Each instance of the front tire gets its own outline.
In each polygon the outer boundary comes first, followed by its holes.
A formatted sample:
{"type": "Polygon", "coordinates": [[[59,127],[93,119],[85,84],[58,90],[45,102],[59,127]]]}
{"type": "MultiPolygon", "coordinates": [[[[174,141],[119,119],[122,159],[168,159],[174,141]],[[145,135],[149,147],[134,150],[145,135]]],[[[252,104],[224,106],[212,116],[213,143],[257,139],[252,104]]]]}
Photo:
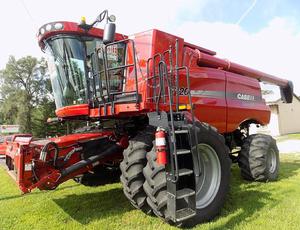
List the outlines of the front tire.
{"type": "MultiPolygon", "coordinates": [[[[214,218],[220,211],[225,201],[225,198],[229,190],[230,180],[230,167],[231,163],[229,156],[228,149],[225,144],[224,139],[215,129],[206,124],[197,122],[196,125],[198,137],[198,144],[200,165],[202,165],[202,172],[198,178],[195,178],[196,182],[196,216],[181,223],[172,223],[181,226],[192,226],[202,222],[208,221],[214,218]],[[206,148],[210,150],[204,153],[200,151],[205,151],[206,148]]],[[[144,189],[147,194],[147,201],[157,216],[164,219],[168,216],[167,205],[167,191],[165,167],[156,163],[155,147],[147,155],[148,162],[143,171],[146,179],[144,185],[144,189]]],[[[198,169],[194,165],[195,175],[198,169]]]]}
{"type": "Polygon", "coordinates": [[[123,186],[123,191],[125,195],[130,202],[135,208],[139,209],[148,214],[151,214],[151,209],[147,203],[146,200],[147,197],[143,189],[143,184],[145,180],[143,173],[143,169],[146,165],[147,162],[146,157],[147,152],[150,151],[153,145],[152,143],[154,138],[154,129],[149,126],[144,130],[140,132],[133,138],[129,142],[128,148],[124,150],[123,154],[124,158],[120,165],[120,168],[122,173],[120,179],[123,186]]]}
{"type": "Polygon", "coordinates": [[[238,163],[241,170],[241,176],[245,179],[251,181],[259,181],[263,182],[276,180],[278,178],[280,161],[279,160],[279,152],[276,144],[276,140],[271,137],[271,136],[263,134],[254,134],[245,139],[244,143],[242,147],[241,152],[238,157],[238,163]]]}

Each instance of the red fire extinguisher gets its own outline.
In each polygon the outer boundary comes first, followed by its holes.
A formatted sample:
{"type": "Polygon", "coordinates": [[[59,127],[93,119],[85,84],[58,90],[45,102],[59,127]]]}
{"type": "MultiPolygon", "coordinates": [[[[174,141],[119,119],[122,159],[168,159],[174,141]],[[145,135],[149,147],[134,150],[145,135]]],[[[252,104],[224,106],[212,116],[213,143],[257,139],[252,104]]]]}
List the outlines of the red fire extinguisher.
{"type": "Polygon", "coordinates": [[[156,160],[157,164],[167,165],[167,160],[166,143],[166,134],[164,130],[160,128],[158,128],[155,134],[156,153],[157,158],[156,160]]]}

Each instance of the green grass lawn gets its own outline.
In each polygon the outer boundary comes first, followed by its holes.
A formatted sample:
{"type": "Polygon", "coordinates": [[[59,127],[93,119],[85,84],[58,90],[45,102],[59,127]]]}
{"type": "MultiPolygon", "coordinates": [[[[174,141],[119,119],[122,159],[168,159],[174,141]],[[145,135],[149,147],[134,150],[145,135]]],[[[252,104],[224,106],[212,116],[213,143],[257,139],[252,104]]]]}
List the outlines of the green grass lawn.
{"type": "MultiPolygon", "coordinates": [[[[14,181],[6,173],[4,169],[0,168],[0,229],[40,229],[119,229],[176,229],[166,224],[158,218],[147,216],[141,212],[132,208],[123,195],[120,183],[93,188],[82,186],[70,181],[60,186],[57,190],[44,192],[36,191],[22,197],[14,181]]],[[[220,216],[211,222],[196,226],[195,229],[278,229],[299,229],[300,223],[300,153],[291,155],[281,155],[281,168],[279,181],[271,183],[249,183],[240,179],[238,166],[234,165],[232,169],[232,184],[230,193],[220,216]]]]}
{"type": "Polygon", "coordinates": [[[280,141],[291,140],[291,139],[300,140],[300,133],[295,133],[293,134],[289,134],[281,136],[276,137],[275,139],[280,142],[280,141]]]}

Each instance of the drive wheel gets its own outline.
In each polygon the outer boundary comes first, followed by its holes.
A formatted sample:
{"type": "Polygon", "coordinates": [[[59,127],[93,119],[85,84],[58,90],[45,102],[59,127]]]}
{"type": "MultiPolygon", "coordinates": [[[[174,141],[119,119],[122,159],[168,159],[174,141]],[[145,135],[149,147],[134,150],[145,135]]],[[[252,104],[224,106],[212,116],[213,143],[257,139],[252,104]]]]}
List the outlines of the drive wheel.
{"type": "Polygon", "coordinates": [[[147,152],[152,149],[155,129],[149,126],[144,130],[140,132],[133,138],[129,142],[128,148],[124,150],[123,154],[124,156],[123,160],[120,165],[121,173],[122,173],[120,178],[123,186],[123,192],[130,202],[134,207],[141,210],[146,213],[151,213],[151,209],[146,201],[146,195],[143,189],[143,184],[145,180],[143,173],[143,169],[146,165],[147,162],[146,157],[147,152]]]}
{"type": "MultiPolygon", "coordinates": [[[[194,167],[195,175],[200,175],[199,177],[195,177],[196,185],[196,216],[181,223],[171,223],[182,226],[192,226],[212,219],[218,214],[223,206],[226,196],[229,190],[230,180],[230,167],[231,163],[229,156],[228,149],[225,144],[224,139],[216,130],[209,126],[209,125],[197,122],[196,125],[198,137],[198,142],[197,147],[198,151],[197,162],[194,162],[194,167]]],[[[147,155],[148,162],[143,171],[146,179],[144,185],[144,189],[147,194],[147,201],[157,216],[162,218],[167,221],[168,214],[167,205],[167,191],[165,167],[156,163],[155,147],[147,155]]]]}
{"type": "Polygon", "coordinates": [[[241,176],[245,179],[251,181],[261,181],[263,182],[276,180],[278,176],[280,163],[279,158],[279,152],[277,147],[276,142],[271,136],[263,134],[254,134],[245,139],[242,147],[241,152],[238,157],[238,163],[241,170],[241,176]]]}

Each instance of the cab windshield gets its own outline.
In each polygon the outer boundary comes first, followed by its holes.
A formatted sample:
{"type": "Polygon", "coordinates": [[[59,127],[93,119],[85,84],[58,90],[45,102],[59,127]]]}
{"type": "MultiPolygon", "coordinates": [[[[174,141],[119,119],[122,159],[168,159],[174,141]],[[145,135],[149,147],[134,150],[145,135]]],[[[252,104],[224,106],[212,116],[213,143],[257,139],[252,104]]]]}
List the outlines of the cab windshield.
{"type": "MultiPolygon", "coordinates": [[[[89,99],[95,98],[101,100],[99,97],[99,88],[101,87],[104,92],[106,88],[106,83],[104,80],[104,75],[100,74],[100,79],[96,79],[96,75],[92,72],[91,63],[91,57],[96,49],[100,48],[103,44],[101,39],[89,37],[63,36],[58,36],[48,39],[46,42],[46,51],[48,54],[48,66],[56,107],[59,108],[66,106],[88,103],[89,99]]],[[[117,47],[116,51],[113,48],[108,56],[108,62],[116,66],[123,65],[125,57],[125,46],[117,47]]],[[[114,77],[115,73],[111,73],[109,80],[111,90],[116,90],[121,91],[123,79],[114,77]]],[[[99,56],[99,69],[100,71],[104,69],[104,63],[100,54],[99,56]]]]}

